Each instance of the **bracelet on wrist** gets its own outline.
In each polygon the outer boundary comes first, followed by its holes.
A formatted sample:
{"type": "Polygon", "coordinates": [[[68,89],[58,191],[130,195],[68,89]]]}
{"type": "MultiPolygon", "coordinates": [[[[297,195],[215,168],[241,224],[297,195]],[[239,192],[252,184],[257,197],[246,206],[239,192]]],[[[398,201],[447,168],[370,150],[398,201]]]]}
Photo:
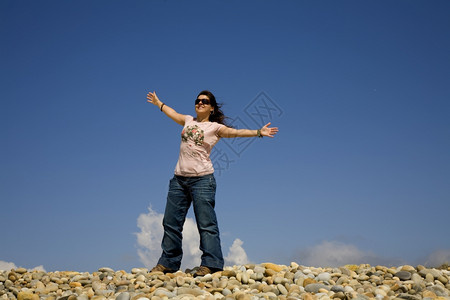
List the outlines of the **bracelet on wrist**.
{"type": "Polygon", "coordinates": [[[163,102],[160,108],[160,109],[162,113],[162,110],[165,104],[163,102]]]}
{"type": "Polygon", "coordinates": [[[258,129],[257,132],[257,137],[262,138],[263,136],[261,134],[261,129],[258,129]]]}

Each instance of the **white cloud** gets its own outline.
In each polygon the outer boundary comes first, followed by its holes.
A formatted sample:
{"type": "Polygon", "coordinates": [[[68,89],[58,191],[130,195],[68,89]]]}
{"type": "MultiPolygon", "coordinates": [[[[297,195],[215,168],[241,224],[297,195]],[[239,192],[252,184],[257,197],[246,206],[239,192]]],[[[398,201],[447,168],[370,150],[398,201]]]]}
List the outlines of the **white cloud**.
{"type": "Polygon", "coordinates": [[[11,270],[12,269],[17,269],[17,267],[14,263],[10,262],[0,261],[0,270],[7,271],[11,270]]]}
{"type": "MultiPolygon", "coordinates": [[[[318,267],[337,267],[349,264],[368,264],[373,265],[400,266],[406,264],[414,264],[412,261],[408,262],[401,258],[385,257],[375,254],[369,251],[364,251],[351,244],[338,241],[323,241],[323,242],[308,248],[299,251],[293,260],[302,265],[318,267]]],[[[422,258],[416,261],[415,264],[422,264],[429,267],[438,267],[445,263],[450,263],[450,249],[444,250],[437,250],[432,253],[425,259],[422,258]]]]}
{"type": "Polygon", "coordinates": [[[450,249],[446,249],[448,250],[437,250],[430,254],[427,259],[425,263],[426,266],[433,267],[438,267],[445,263],[449,264],[450,262],[450,249]]]}
{"type": "MultiPolygon", "coordinates": [[[[147,268],[151,268],[156,265],[162,251],[160,246],[163,235],[163,227],[162,225],[163,215],[153,211],[150,206],[147,214],[141,214],[137,220],[137,225],[140,229],[140,232],[136,233],[137,239],[137,249],[140,260],[147,268]]],[[[186,218],[183,230],[183,257],[181,269],[192,268],[199,265],[201,261],[201,252],[199,249],[199,235],[195,221],[191,218],[186,218]]],[[[243,242],[237,238],[230,248],[230,252],[225,259],[226,263],[247,262],[247,255],[242,247],[243,242]]]]}
{"type": "MultiPolygon", "coordinates": [[[[0,261],[0,270],[5,271],[9,271],[12,269],[17,269],[18,267],[12,262],[0,261]]],[[[46,271],[42,265],[35,267],[27,270],[31,271],[34,270],[46,272],[46,271]]]]}
{"type": "Polygon", "coordinates": [[[366,256],[364,252],[360,250],[356,247],[352,245],[348,245],[340,242],[332,241],[324,241],[319,244],[300,252],[299,258],[302,265],[313,266],[318,266],[336,267],[341,266],[347,264],[358,264],[362,263],[362,259],[366,256]]]}
{"type": "Polygon", "coordinates": [[[321,243],[301,251],[297,255],[294,260],[301,264],[306,266],[325,267],[337,267],[349,264],[354,264],[358,265],[360,264],[383,265],[390,266],[401,265],[405,263],[403,260],[395,258],[384,258],[368,251],[364,251],[351,244],[347,244],[339,241],[323,241],[321,243]]]}
{"type": "Polygon", "coordinates": [[[239,239],[235,239],[232,245],[229,249],[229,253],[228,254],[225,258],[225,264],[230,266],[235,265],[243,265],[247,263],[248,263],[248,258],[246,253],[243,247],[242,248],[243,243],[244,242],[239,239]]]}
{"type": "Polygon", "coordinates": [[[38,265],[40,266],[37,266],[31,269],[29,269],[29,271],[33,271],[34,270],[39,271],[46,272],[45,267],[44,269],[43,265],[38,265]]]}

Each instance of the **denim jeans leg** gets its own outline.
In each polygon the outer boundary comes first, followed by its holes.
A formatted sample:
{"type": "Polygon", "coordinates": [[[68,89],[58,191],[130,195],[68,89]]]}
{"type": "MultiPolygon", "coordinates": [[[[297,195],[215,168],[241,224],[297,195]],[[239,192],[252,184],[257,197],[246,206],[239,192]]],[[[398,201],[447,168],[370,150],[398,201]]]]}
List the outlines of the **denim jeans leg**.
{"type": "Polygon", "coordinates": [[[197,225],[200,235],[200,249],[203,253],[201,259],[201,265],[217,269],[223,269],[224,261],[221,246],[218,224],[215,209],[215,202],[216,182],[213,173],[194,180],[191,186],[192,199],[197,225]]]}
{"type": "Polygon", "coordinates": [[[183,254],[182,245],[182,231],[186,216],[191,202],[191,198],[189,193],[177,179],[175,176],[170,181],[164,217],[163,220],[164,234],[163,239],[161,244],[163,251],[158,263],[164,265],[164,266],[173,270],[178,270],[180,267],[183,254]]]}

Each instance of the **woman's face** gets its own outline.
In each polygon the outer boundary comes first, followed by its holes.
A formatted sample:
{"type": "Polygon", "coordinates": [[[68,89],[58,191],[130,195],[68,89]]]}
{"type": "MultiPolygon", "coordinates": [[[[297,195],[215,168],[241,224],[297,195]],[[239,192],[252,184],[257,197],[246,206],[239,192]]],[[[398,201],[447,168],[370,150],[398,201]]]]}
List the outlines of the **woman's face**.
{"type": "Polygon", "coordinates": [[[214,109],[210,102],[209,98],[205,95],[199,95],[196,100],[195,103],[195,109],[197,114],[210,114],[213,110],[214,109]]]}

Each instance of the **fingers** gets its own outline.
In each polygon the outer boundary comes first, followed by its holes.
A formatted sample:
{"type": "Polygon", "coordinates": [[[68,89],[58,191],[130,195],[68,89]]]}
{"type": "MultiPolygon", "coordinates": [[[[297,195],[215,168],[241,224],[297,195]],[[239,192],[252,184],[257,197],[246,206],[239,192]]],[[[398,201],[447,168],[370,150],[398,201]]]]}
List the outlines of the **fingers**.
{"type": "Polygon", "coordinates": [[[274,127],[270,128],[268,126],[272,123],[270,122],[268,123],[261,128],[267,128],[271,133],[275,133],[278,132],[278,127],[274,127]]]}
{"type": "Polygon", "coordinates": [[[153,92],[149,92],[147,95],[147,100],[148,98],[147,102],[151,103],[155,103],[155,101],[157,97],[156,98],[156,94],[155,92],[151,93],[153,92]]]}
{"type": "Polygon", "coordinates": [[[270,128],[266,127],[271,123],[269,123],[261,129],[261,133],[264,137],[265,136],[273,138],[275,134],[279,133],[278,132],[278,127],[270,128]]]}
{"type": "Polygon", "coordinates": [[[276,133],[277,135],[278,131],[278,127],[274,127],[272,128],[268,128],[269,130],[268,137],[269,137],[273,138],[276,133]]]}

